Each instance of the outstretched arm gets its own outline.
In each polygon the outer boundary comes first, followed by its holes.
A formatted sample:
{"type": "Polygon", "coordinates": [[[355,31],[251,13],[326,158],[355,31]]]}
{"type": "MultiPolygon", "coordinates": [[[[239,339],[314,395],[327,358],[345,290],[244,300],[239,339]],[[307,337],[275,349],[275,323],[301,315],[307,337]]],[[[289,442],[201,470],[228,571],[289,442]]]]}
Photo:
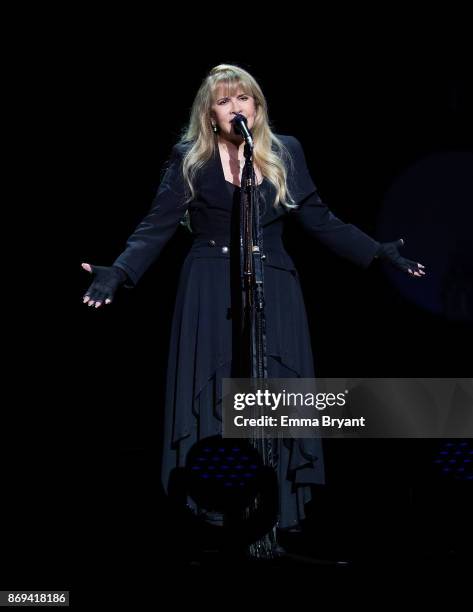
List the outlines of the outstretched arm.
{"type": "Polygon", "coordinates": [[[175,233],[187,208],[185,201],[185,183],[182,174],[182,164],[183,152],[182,145],[175,145],[166,171],[162,179],[149,211],[145,218],[141,221],[127,241],[126,248],[112,265],[123,269],[132,285],[136,284],[148,268],[159,256],[165,245],[175,233]]]}
{"type": "Polygon", "coordinates": [[[170,158],[167,169],[161,181],[148,213],[128,239],[126,248],[110,267],[94,266],[87,263],[82,263],[82,268],[93,275],[93,281],[83,299],[90,306],[99,307],[103,304],[111,303],[118,288],[123,285],[127,287],[134,287],[141,277],[152,263],[158,258],[165,245],[175,232],[187,208],[185,201],[185,186],[182,174],[182,166],[183,150],[182,145],[175,145],[170,158]]]}
{"type": "Polygon", "coordinates": [[[414,276],[421,276],[425,275],[423,264],[403,258],[397,249],[405,243],[402,239],[394,242],[382,243],[376,241],[353,224],[343,222],[332,213],[320,197],[308,171],[302,147],[296,139],[292,137],[290,150],[293,159],[292,186],[295,195],[302,194],[298,209],[291,213],[306,231],[317,238],[321,242],[338,255],[345,258],[366,269],[376,257],[387,261],[396,267],[414,276]]]}
{"type": "Polygon", "coordinates": [[[314,193],[301,203],[299,210],[294,212],[295,218],[306,231],[338,255],[364,268],[368,267],[375,257],[380,247],[380,243],[369,236],[354,225],[342,221],[333,214],[315,191],[314,193]]]}

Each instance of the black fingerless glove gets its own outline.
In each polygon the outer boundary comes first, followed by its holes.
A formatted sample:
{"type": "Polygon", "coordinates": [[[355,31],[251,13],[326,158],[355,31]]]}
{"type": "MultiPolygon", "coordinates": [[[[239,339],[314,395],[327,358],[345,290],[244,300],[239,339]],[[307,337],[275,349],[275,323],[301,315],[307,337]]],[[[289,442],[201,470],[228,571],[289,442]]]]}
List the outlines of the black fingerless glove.
{"type": "Polygon", "coordinates": [[[84,297],[89,297],[89,301],[96,302],[103,302],[108,299],[108,300],[113,301],[114,296],[118,288],[126,282],[128,278],[127,274],[120,268],[115,266],[106,267],[104,266],[91,266],[92,273],[94,277],[92,284],[89,287],[84,297]]]}
{"type": "Polygon", "coordinates": [[[375,255],[375,257],[388,262],[397,268],[405,272],[412,274],[415,272],[421,273],[421,269],[419,263],[405,258],[400,255],[398,248],[404,245],[403,239],[398,240],[393,242],[381,243],[378,250],[375,255]]]}

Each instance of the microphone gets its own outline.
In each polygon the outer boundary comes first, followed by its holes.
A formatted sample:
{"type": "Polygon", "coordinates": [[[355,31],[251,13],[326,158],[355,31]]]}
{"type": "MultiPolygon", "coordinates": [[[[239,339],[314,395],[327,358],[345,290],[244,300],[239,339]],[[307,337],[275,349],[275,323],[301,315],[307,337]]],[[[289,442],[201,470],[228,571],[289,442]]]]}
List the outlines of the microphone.
{"type": "Polygon", "coordinates": [[[247,126],[247,119],[241,114],[236,114],[232,121],[235,132],[243,137],[251,150],[254,148],[252,136],[247,126]]]}

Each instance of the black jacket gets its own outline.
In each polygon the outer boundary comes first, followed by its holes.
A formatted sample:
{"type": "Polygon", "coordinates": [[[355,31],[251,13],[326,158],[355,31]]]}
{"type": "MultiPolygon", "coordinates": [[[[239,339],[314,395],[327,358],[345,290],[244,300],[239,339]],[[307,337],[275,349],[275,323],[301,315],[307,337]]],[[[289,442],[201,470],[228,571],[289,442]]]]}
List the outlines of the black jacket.
{"type": "MultiPolygon", "coordinates": [[[[133,284],[137,283],[148,268],[159,256],[165,245],[174,234],[187,209],[192,217],[201,214],[215,206],[225,198],[231,197],[226,188],[224,175],[218,150],[213,158],[207,162],[198,174],[196,182],[196,196],[192,202],[185,203],[186,187],[181,168],[187,144],[175,144],[167,168],[148,213],[128,239],[126,248],[114,263],[125,271],[133,284]]],[[[263,231],[263,244],[278,244],[282,235],[284,218],[288,215],[294,216],[304,229],[337,254],[364,268],[370,265],[379,246],[378,242],[353,225],[342,221],[334,215],[321,200],[308,170],[303,150],[298,140],[291,136],[278,135],[290,153],[293,163],[288,165],[288,186],[295,201],[299,206],[297,210],[288,210],[280,205],[276,210],[273,205],[268,206],[262,219],[263,231]]],[[[209,236],[227,230],[211,224],[212,218],[209,213],[209,236]]],[[[202,223],[201,230],[198,238],[202,237],[202,223]]]]}

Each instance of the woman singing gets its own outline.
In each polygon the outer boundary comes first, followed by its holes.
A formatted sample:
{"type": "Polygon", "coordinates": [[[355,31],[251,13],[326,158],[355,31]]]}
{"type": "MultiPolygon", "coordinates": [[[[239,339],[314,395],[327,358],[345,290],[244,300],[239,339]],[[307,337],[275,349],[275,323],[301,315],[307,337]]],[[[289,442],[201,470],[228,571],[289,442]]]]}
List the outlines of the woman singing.
{"type": "MultiPolygon", "coordinates": [[[[198,440],[221,433],[222,378],[237,377],[240,371],[241,353],[238,309],[239,281],[239,212],[241,175],[244,162],[244,138],[234,130],[234,117],[239,114],[245,118],[254,142],[253,158],[263,235],[267,370],[270,378],[314,378],[314,367],[307,317],[297,270],[282,241],[285,224],[290,216],[307,232],[337,254],[364,268],[368,267],[375,258],[385,259],[408,274],[419,277],[425,274],[423,265],[403,258],[397,250],[404,242],[379,243],[356,227],[337,218],[320,199],[307,167],[302,147],[296,138],[273,133],[269,124],[266,101],[259,85],[249,73],[235,65],[218,65],[208,73],[196,95],[188,124],[181,139],[173,148],[168,165],[149,212],[128,239],[126,247],[110,268],[83,263],[82,267],[93,275],[93,281],[83,299],[89,306],[97,308],[112,302],[120,285],[135,286],[151,264],[156,260],[180,223],[185,223],[192,233],[193,243],[181,270],[171,334],[166,384],[163,480],[166,489],[172,468],[183,466],[188,452],[198,440]]],[[[310,486],[325,482],[321,439],[284,440],[279,446],[277,468],[279,488],[279,529],[293,529],[304,519],[304,505],[310,498],[310,486]]]]}

